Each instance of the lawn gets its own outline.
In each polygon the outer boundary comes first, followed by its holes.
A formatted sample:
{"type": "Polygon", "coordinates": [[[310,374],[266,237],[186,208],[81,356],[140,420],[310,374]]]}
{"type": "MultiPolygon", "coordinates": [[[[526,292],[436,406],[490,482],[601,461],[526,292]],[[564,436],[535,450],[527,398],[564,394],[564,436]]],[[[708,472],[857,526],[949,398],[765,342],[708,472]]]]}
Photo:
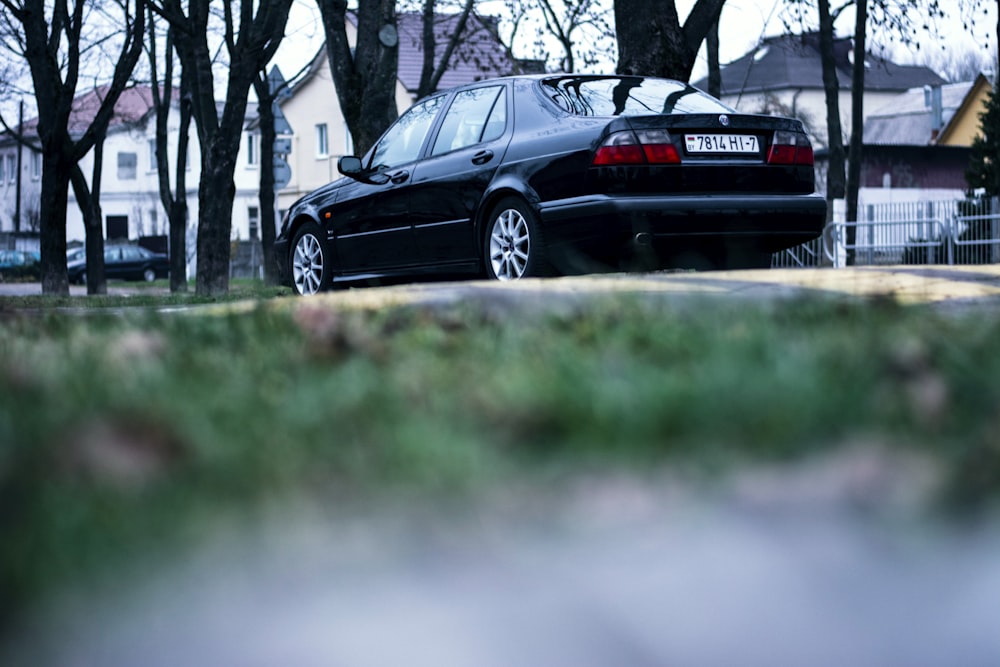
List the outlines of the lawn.
{"type": "Polygon", "coordinates": [[[0,310],[0,628],[28,604],[64,585],[111,570],[138,555],[168,548],[221,513],[252,513],[287,499],[324,498],[345,506],[375,497],[389,503],[429,497],[469,500],[511,482],[545,487],[584,474],[670,469],[712,479],[748,463],[794,461],[865,442],[932,460],[943,480],[928,509],[966,512],[990,506],[1000,485],[1000,315],[993,311],[944,312],[928,307],[904,307],[886,299],[852,302],[823,298],[800,298],[761,302],[685,296],[601,295],[550,308],[478,298],[439,304],[348,306],[335,295],[304,300],[257,293],[254,300],[166,312],[120,305],[187,305],[181,298],[155,296],[61,301],[3,299],[0,310]]]}

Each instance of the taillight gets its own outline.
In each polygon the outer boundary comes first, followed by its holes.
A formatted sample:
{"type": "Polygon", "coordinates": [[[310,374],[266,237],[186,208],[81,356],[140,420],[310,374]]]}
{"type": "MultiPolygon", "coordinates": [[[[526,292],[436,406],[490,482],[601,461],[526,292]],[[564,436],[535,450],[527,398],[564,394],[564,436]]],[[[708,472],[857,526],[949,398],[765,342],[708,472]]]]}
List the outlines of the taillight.
{"type": "Polygon", "coordinates": [[[814,166],[814,156],[813,149],[807,137],[802,133],[787,131],[775,131],[767,159],[767,164],[814,166]]]}
{"type": "Polygon", "coordinates": [[[634,165],[639,164],[659,164],[680,163],[680,157],[667,130],[648,129],[636,132],[628,131],[615,132],[608,136],[597,150],[592,163],[595,166],[634,165]]]}

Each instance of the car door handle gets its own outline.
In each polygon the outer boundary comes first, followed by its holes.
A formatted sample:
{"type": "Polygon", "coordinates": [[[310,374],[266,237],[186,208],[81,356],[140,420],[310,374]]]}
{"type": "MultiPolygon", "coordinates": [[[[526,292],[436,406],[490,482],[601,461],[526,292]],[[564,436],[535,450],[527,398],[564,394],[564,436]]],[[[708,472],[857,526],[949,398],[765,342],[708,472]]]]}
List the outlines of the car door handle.
{"type": "Polygon", "coordinates": [[[403,183],[407,181],[409,177],[409,172],[406,170],[401,170],[389,175],[391,181],[395,184],[399,184],[403,183]]]}
{"type": "Polygon", "coordinates": [[[483,150],[475,154],[472,159],[472,163],[478,165],[482,165],[487,163],[493,159],[494,155],[493,150],[483,150]]]}

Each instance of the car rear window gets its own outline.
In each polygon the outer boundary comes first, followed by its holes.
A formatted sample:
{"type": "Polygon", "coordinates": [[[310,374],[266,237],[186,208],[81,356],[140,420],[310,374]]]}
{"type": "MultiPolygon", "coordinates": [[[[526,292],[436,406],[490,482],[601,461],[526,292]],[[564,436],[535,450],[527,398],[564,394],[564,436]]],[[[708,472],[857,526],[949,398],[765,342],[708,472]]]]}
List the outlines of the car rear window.
{"type": "Polygon", "coordinates": [[[686,84],[677,81],[666,79],[635,77],[570,77],[547,78],[541,83],[550,99],[563,109],[575,115],[588,116],[607,116],[685,113],[733,113],[732,109],[714,98],[686,84]]]}

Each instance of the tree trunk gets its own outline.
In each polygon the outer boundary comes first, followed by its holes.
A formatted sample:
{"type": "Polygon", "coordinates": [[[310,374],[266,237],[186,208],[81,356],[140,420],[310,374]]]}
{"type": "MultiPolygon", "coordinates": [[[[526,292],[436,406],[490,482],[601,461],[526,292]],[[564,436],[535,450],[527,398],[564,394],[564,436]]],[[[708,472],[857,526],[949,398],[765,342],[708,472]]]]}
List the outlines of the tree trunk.
{"type": "MultiPolygon", "coordinates": [[[[845,181],[846,157],[839,105],[840,86],[837,71],[834,52],[834,29],[829,0],[818,0],[819,18],[819,45],[826,104],[828,157],[826,182],[827,224],[832,223],[835,201],[844,198],[846,185],[845,181]]],[[[856,231],[854,227],[847,227],[848,244],[853,245],[856,231]]],[[[832,241],[832,227],[828,227],[823,231],[827,242],[832,241]]]]}
{"type": "Polygon", "coordinates": [[[270,91],[270,83],[266,74],[263,70],[255,81],[254,85],[258,100],[260,136],[260,170],[259,193],[261,240],[262,247],[265,284],[270,286],[279,285],[279,279],[276,260],[274,256],[274,244],[276,236],[275,211],[274,145],[276,137],[275,122],[273,107],[276,98],[275,91],[270,91]]]}
{"type": "MultiPolygon", "coordinates": [[[[187,87],[182,74],[180,112],[180,123],[178,132],[175,187],[175,193],[172,200],[169,196],[169,185],[167,191],[167,208],[169,220],[170,278],[170,288],[172,293],[188,292],[187,269],[187,233],[189,218],[186,181],[189,134],[192,118],[191,104],[187,96],[187,87]]],[[[166,135],[161,142],[166,152],[166,135]]],[[[168,168],[164,158],[163,169],[168,168]]]]}
{"type": "Polygon", "coordinates": [[[706,48],[708,63],[708,93],[717,98],[721,97],[721,72],[719,56],[719,49],[720,45],[719,34],[719,23],[718,19],[713,25],[708,34],[706,40],[706,48]]]}
{"type": "MultiPolygon", "coordinates": [[[[846,193],[847,221],[855,223],[858,219],[858,199],[863,157],[863,107],[865,84],[865,70],[867,7],[866,2],[858,2],[856,6],[856,20],[854,40],[854,59],[852,71],[852,121],[846,193]]],[[[850,247],[847,254],[847,265],[853,265],[855,261],[855,253],[850,247]]],[[[848,245],[853,246],[856,239],[856,228],[848,227],[855,232],[854,238],[848,234],[848,245]]]]}
{"type": "Polygon", "coordinates": [[[67,245],[65,224],[68,206],[68,190],[70,183],[73,163],[67,163],[50,154],[43,154],[42,161],[40,216],[41,223],[40,227],[41,281],[43,294],[50,294],[60,296],[69,296],[69,287],[66,260],[67,245]]]}
{"type": "Polygon", "coordinates": [[[661,76],[684,81],[689,80],[699,49],[713,25],[718,19],[725,0],[696,0],[682,28],[674,0],[662,0],[652,3],[647,0],[615,0],[614,6],[619,52],[617,73],[650,76],[661,76]]]}
{"type": "Polygon", "coordinates": [[[100,203],[101,177],[103,161],[103,139],[95,143],[92,185],[88,185],[79,164],[74,166],[72,174],[72,185],[83,217],[85,230],[86,282],[88,295],[96,294],[100,295],[107,294],[107,284],[104,257],[104,236],[102,228],[102,209],[100,203]]]}
{"type": "Polygon", "coordinates": [[[383,43],[379,36],[382,29],[388,37],[396,30],[395,0],[359,0],[357,14],[357,33],[356,46],[353,50],[347,39],[346,22],[347,0],[316,0],[322,16],[329,63],[340,105],[355,144],[355,154],[365,154],[398,115],[395,101],[398,61],[398,41],[383,43]]]}
{"type": "Polygon", "coordinates": [[[210,145],[208,154],[203,156],[199,188],[199,216],[198,227],[196,294],[208,296],[228,294],[230,268],[232,215],[236,189],[233,176],[235,171],[237,146],[233,146],[221,136],[217,136],[215,141],[210,145]]]}

